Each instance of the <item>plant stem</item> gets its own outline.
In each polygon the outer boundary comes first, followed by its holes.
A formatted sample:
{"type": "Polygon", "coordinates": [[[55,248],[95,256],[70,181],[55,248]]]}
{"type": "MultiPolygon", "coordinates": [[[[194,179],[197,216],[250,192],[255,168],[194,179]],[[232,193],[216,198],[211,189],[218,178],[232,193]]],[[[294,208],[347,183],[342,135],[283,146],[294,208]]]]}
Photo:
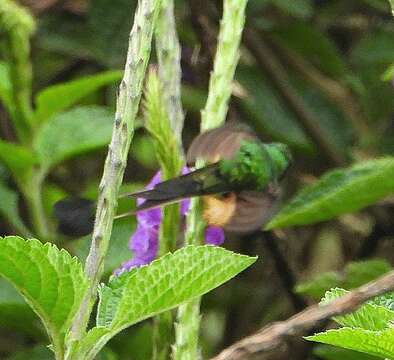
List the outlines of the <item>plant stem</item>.
{"type": "Polygon", "coordinates": [[[71,332],[71,340],[79,340],[85,332],[92,308],[97,296],[97,287],[103,271],[104,261],[108,248],[115,213],[117,205],[118,192],[122,181],[134,128],[134,123],[140,101],[143,83],[150,54],[153,31],[161,0],[140,0],[138,5],[129,39],[129,44],[124,75],[119,88],[113,132],[112,137],[104,167],[103,175],[99,187],[99,192],[95,223],[90,250],[85,265],[85,272],[89,280],[89,286],[74,320],[71,332]]]}
{"type": "Polygon", "coordinates": [[[184,120],[184,115],[181,100],[181,78],[182,74],[181,67],[181,49],[176,29],[176,24],[174,14],[174,0],[162,0],[162,4],[157,23],[155,34],[158,62],[159,77],[164,90],[163,95],[167,110],[168,117],[171,126],[178,140],[180,148],[182,144],[181,136],[184,120]]]}
{"type": "Polygon", "coordinates": [[[12,117],[19,140],[27,142],[30,136],[30,131],[33,124],[33,113],[31,99],[31,95],[32,69],[30,59],[30,37],[35,30],[35,26],[34,19],[27,10],[20,6],[9,0],[2,0],[0,3],[0,26],[6,30],[5,42],[7,59],[10,67],[10,72],[12,83],[12,97],[13,95],[12,117]]]}
{"type": "MultiPolygon", "coordinates": [[[[220,28],[217,49],[214,61],[214,68],[210,78],[208,97],[205,108],[202,112],[201,131],[220,126],[224,123],[228,109],[228,103],[231,95],[232,83],[235,71],[239,58],[239,46],[245,21],[245,11],[247,0],[224,0],[223,16],[220,28]]],[[[193,360],[199,358],[198,340],[199,336],[200,318],[200,303],[201,299],[197,298],[179,307],[178,312],[176,328],[176,342],[174,347],[173,356],[174,360],[193,360]]],[[[185,236],[185,245],[198,245],[202,243],[203,239],[205,224],[201,216],[202,210],[202,206],[201,201],[197,198],[191,199],[191,206],[187,219],[187,230],[185,236]]],[[[196,167],[202,167],[203,162],[197,160],[196,167]]]]}
{"type": "Polygon", "coordinates": [[[49,226],[43,205],[42,196],[42,185],[44,177],[43,173],[39,169],[31,173],[27,185],[22,185],[23,191],[29,211],[31,218],[31,222],[35,233],[38,238],[43,242],[50,241],[54,241],[54,239],[51,239],[49,226]]]}
{"type": "MultiPolygon", "coordinates": [[[[195,360],[200,358],[198,345],[200,322],[200,304],[201,298],[196,298],[178,307],[177,322],[175,326],[175,333],[176,341],[173,350],[173,360],[195,360]]],[[[185,235],[185,246],[190,245],[200,245],[203,243],[203,239],[205,224],[201,217],[202,205],[198,198],[191,199],[189,214],[187,217],[187,229],[185,235]]]]}
{"type": "MultiPolygon", "coordinates": [[[[177,151],[166,151],[165,154],[168,158],[161,163],[161,167],[163,179],[167,179],[179,175],[179,166],[169,166],[169,164],[181,164],[180,158],[183,158],[182,149],[182,132],[184,117],[181,100],[181,49],[176,29],[176,24],[174,14],[174,0],[162,0],[160,11],[158,17],[155,33],[156,47],[158,60],[159,86],[160,90],[158,95],[163,99],[164,111],[166,114],[160,121],[168,121],[170,127],[174,135],[177,146],[177,151]]],[[[167,252],[175,250],[177,237],[179,233],[180,215],[180,208],[178,204],[174,204],[163,208],[162,213],[163,216],[160,228],[159,245],[159,257],[167,253],[167,252]]],[[[155,318],[154,327],[154,346],[153,359],[158,360],[165,360],[169,358],[170,346],[173,342],[173,315],[170,311],[159,315],[155,318]]]]}
{"type": "Polygon", "coordinates": [[[202,112],[201,131],[220,126],[225,120],[228,110],[228,104],[232,90],[232,84],[236,67],[239,59],[239,46],[245,21],[245,11],[247,0],[224,0],[223,16],[221,23],[217,48],[214,63],[214,68],[210,78],[208,97],[205,108],[202,112]]]}
{"type": "MultiPolygon", "coordinates": [[[[236,67],[239,59],[239,46],[241,39],[242,32],[245,22],[245,11],[247,0],[224,0],[223,15],[220,27],[218,44],[215,57],[213,70],[209,82],[209,89],[207,102],[204,109],[201,113],[201,132],[222,125],[226,119],[231,92],[232,84],[236,67]]],[[[200,325],[200,305],[201,299],[197,298],[183,305],[178,308],[178,317],[175,329],[175,344],[173,354],[174,360],[193,360],[199,358],[198,342],[200,325]]],[[[187,219],[187,228],[185,236],[185,245],[200,245],[203,239],[205,224],[201,216],[202,208],[201,201],[197,198],[191,200],[190,209],[187,219]]],[[[200,167],[204,164],[198,160],[196,167],[200,167]]]]}

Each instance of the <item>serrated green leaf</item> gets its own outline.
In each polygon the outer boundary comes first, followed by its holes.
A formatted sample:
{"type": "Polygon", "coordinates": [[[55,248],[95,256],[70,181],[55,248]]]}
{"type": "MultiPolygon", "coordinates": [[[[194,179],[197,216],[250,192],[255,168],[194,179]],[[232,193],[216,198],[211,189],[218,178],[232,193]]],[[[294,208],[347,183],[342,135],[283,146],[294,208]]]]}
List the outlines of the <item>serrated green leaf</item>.
{"type": "Polygon", "coordinates": [[[12,227],[13,225],[14,230],[24,236],[31,236],[30,232],[25,225],[21,218],[19,214],[18,205],[18,194],[14,191],[10,189],[0,181],[0,214],[12,227]]]}
{"type": "Polygon", "coordinates": [[[113,119],[113,115],[111,111],[105,107],[93,106],[76,107],[71,110],[60,114],[53,117],[41,127],[37,133],[33,144],[42,165],[44,169],[48,169],[53,166],[69,158],[104,146],[109,143],[112,131],[113,119]]]}
{"type": "MultiPolygon", "coordinates": [[[[348,314],[342,316],[338,316],[333,318],[336,322],[345,327],[360,328],[367,330],[380,331],[389,328],[394,318],[394,311],[382,306],[377,305],[371,301],[365,303],[356,310],[348,314]]],[[[322,299],[321,304],[325,304],[349,292],[343,289],[336,288],[326,292],[325,297],[322,299]]]]}
{"type": "Polygon", "coordinates": [[[167,255],[155,261],[151,264],[137,269],[130,273],[126,273],[113,280],[108,286],[115,291],[119,286],[124,286],[121,300],[111,324],[113,328],[128,326],[151,316],[160,311],[166,310],[193,298],[204,294],[230,279],[253,263],[257,259],[234,253],[220,247],[206,246],[189,246],[181,249],[172,254],[167,255]]]}
{"type": "Polygon", "coordinates": [[[289,226],[310,224],[330,219],[339,215],[359,210],[365,207],[373,204],[384,197],[394,193],[394,158],[388,157],[368,161],[358,164],[346,169],[339,169],[326,173],[322,178],[312,185],[305,188],[296,195],[269,223],[265,229],[270,229],[289,226]]]}
{"type": "Polygon", "coordinates": [[[52,244],[48,243],[44,244],[34,239],[26,241],[19,237],[11,236],[0,239],[0,274],[13,284],[41,319],[53,343],[55,351],[62,351],[65,335],[71,324],[72,318],[78,308],[84,292],[87,286],[87,282],[81,265],[76,258],[72,258],[65,250],[60,250],[52,244]]]}
{"type": "Polygon", "coordinates": [[[381,359],[374,356],[366,354],[351,350],[339,348],[333,346],[325,345],[321,345],[314,348],[313,353],[322,359],[327,360],[374,360],[381,359]]]}
{"type": "Polygon", "coordinates": [[[340,329],[332,330],[306,337],[307,340],[333,345],[352,350],[358,351],[383,358],[394,359],[394,329],[390,329],[382,331],[372,331],[361,329],[342,328],[340,329]]]}
{"type": "Polygon", "coordinates": [[[351,289],[362,285],[379,277],[392,269],[390,265],[386,260],[380,259],[375,259],[373,260],[353,262],[346,265],[343,271],[335,272],[328,272],[321,274],[310,280],[303,281],[297,285],[295,290],[299,293],[310,296],[316,300],[320,300],[324,295],[326,291],[332,288],[339,287],[346,289],[351,289]]]}
{"type": "Polygon", "coordinates": [[[54,85],[46,88],[37,94],[36,101],[36,106],[37,108],[35,114],[36,121],[40,123],[46,121],[52,116],[57,114],[67,109],[88,95],[100,88],[107,85],[120,80],[122,75],[122,71],[108,71],[97,74],[83,77],[66,83],[54,85]]]}
{"type": "Polygon", "coordinates": [[[97,321],[98,327],[92,329],[81,342],[77,350],[79,355],[90,360],[110,338],[123,329],[133,324],[179,305],[187,301],[204,294],[230,279],[253,263],[257,259],[248,256],[237,254],[222,248],[206,245],[208,246],[189,246],[181,249],[172,254],[170,253],[156,260],[150,264],[113,278],[108,285],[101,287],[97,321]],[[89,351],[88,355],[84,351],[89,351]]]}

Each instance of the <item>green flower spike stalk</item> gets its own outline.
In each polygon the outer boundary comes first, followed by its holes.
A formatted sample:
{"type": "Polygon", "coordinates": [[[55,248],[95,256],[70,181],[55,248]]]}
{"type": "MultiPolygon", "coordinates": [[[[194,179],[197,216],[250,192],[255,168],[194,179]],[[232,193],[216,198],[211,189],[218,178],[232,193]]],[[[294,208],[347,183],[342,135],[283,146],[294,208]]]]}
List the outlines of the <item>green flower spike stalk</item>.
{"type": "Polygon", "coordinates": [[[184,120],[184,115],[181,100],[181,49],[176,30],[176,25],[174,13],[174,0],[162,0],[162,4],[157,23],[155,34],[158,62],[159,77],[163,87],[166,91],[163,94],[171,127],[175,134],[178,140],[179,146],[181,149],[181,136],[184,120]]]}
{"type": "MultiPolygon", "coordinates": [[[[162,116],[159,120],[164,126],[169,125],[172,130],[164,140],[176,145],[172,152],[167,152],[166,157],[168,162],[177,165],[168,167],[161,163],[162,179],[168,179],[179,175],[180,170],[183,159],[181,135],[184,121],[184,115],[181,100],[181,49],[176,29],[176,23],[174,13],[174,0],[162,0],[161,7],[156,25],[155,34],[156,47],[158,62],[158,70],[161,88],[166,90],[158,94],[163,101],[166,116],[162,116]]],[[[173,204],[162,209],[163,215],[160,228],[159,245],[159,254],[160,256],[169,251],[175,250],[175,243],[178,235],[180,218],[179,208],[179,204],[173,204]]],[[[173,341],[173,317],[172,312],[167,312],[156,316],[154,324],[154,349],[153,358],[157,360],[166,359],[169,357],[170,345],[173,341]]]]}
{"type": "Polygon", "coordinates": [[[104,259],[108,249],[117,202],[119,188],[122,181],[134,128],[134,122],[139,106],[144,78],[150,54],[153,31],[160,5],[160,0],[140,0],[135,15],[134,23],[130,34],[129,43],[124,75],[120,85],[116,108],[115,120],[112,137],[104,167],[104,171],[99,188],[99,195],[91,246],[85,265],[85,272],[89,280],[89,286],[73,324],[71,332],[71,341],[80,339],[85,332],[91,311],[97,295],[97,287],[103,271],[104,259]]]}
{"type": "MultiPolygon", "coordinates": [[[[177,137],[171,127],[163,94],[163,88],[155,70],[153,68],[149,74],[145,94],[145,124],[146,128],[152,136],[155,153],[161,168],[161,179],[166,180],[178,176],[180,172],[182,164],[182,155],[179,151],[180,147],[177,137]]],[[[158,257],[162,256],[166,254],[170,251],[174,251],[179,231],[180,215],[180,208],[179,204],[173,204],[162,209],[162,218],[160,226],[158,257]]],[[[154,331],[153,360],[166,360],[169,356],[170,346],[173,341],[173,323],[172,314],[170,311],[158,315],[154,320],[154,331]]]]}
{"type": "MultiPolygon", "coordinates": [[[[210,78],[208,97],[205,108],[202,112],[201,131],[205,131],[223,124],[226,118],[235,70],[239,59],[239,47],[242,33],[245,21],[245,12],[247,0],[224,0],[223,16],[220,28],[217,49],[214,61],[214,68],[210,78]]],[[[199,358],[198,340],[199,336],[200,320],[200,297],[179,307],[176,328],[176,341],[173,352],[173,358],[176,360],[194,360],[199,358]]],[[[198,245],[202,243],[203,236],[204,222],[201,216],[201,204],[198,198],[193,198],[191,202],[189,215],[187,218],[187,230],[185,236],[185,245],[198,245]]],[[[198,161],[196,166],[200,168],[203,164],[198,161]]]]}

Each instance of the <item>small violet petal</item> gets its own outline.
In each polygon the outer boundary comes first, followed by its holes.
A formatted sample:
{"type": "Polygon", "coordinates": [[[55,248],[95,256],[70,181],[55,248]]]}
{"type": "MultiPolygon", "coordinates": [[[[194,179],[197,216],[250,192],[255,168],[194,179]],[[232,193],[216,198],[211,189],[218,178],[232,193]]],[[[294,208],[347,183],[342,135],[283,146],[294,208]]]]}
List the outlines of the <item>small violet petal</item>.
{"type": "Polygon", "coordinates": [[[208,226],[205,230],[205,240],[206,244],[215,245],[217,246],[222,244],[224,242],[225,238],[223,229],[219,227],[215,226],[208,226]]]}

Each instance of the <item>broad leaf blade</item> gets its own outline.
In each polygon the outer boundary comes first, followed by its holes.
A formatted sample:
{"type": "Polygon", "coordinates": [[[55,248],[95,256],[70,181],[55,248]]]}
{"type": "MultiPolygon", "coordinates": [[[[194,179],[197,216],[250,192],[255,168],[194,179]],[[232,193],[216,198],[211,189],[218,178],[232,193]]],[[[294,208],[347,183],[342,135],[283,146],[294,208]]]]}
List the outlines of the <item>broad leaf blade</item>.
{"type": "Polygon", "coordinates": [[[43,122],[50,118],[50,117],[67,109],[91,93],[104,86],[120,80],[122,75],[122,71],[108,71],[99,74],[87,76],[82,78],[65,83],[51,86],[38,93],[36,100],[37,109],[35,115],[37,122],[43,122]]]}
{"type": "Polygon", "coordinates": [[[86,106],[84,107],[78,107],[58,115],[54,117],[43,125],[38,132],[34,142],[34,146],[43,167],[47,169],[73,156],[93,150],[104,146],[108,144],[111,136],[113,120],[113,115],[109,109],[97,106],[86,106]]]}
{"type": "Polygon", "coordinates": [[[237,254],[221,248],[222,247],[206,246],[189,246],[181,249],[172,254],[168,254],[147,265],[112,279],[108,286],[103,286],[100,290],[100,299],[97,317],[98,327],[93,328],[80,343],[76,350],[80,356],[86,359],[91,359],[110,338],[123,329],[147,318],[180,305],[187,301],[204,294],[227,281],[252,264],[257,259],[248,256],[237,254]]]}
{"type": "Polygon", "coordinates": [[[332,288],[339,287],[345,289],[351,289],[362,285],[377,278],[382,275],[388,272],[392,269],[389,263],[383,259],[374,259],[374,260],[351,262],[347,265],[343,271],[333,272],[333,271],[322,273],[314,278],[302,282],[297,285],[295,290],[299,293],[310,296],[317,301],[324,297],[325,292],[332,288]]]}
{"type": "Polygon", "coordinates": [[[5,164],[10,171],[13,175],[15,179],[21,180],[23,182],[29,175],[32,168],[37,162],[35,155],[28,149],[22,146],[15,143],[8,142],[0,139],[0,161],[5,164]]]}
{"type": "Polygon", "coordinates": [[[26,227],[19,215],[18,204],[18,194],[14,191],[10,189],[6,186],[0,181],[0,215],[4,217],[10,225],[12,225],[15,231],[18,231],[20,234],[30,236],[30,231],[26,227]]]}
{"type": "Polygon", "coordinates": [[[0,274],[12,283],[42,320],[56,348],[62,347],[65,334],[71,324],[72,318],[78,308],[88,282],[84,276],[81,264],[64,250],[60,250],[50,243],[43,244],[35,239],[26,241],[19,237],[11,236],[0,239],[0,274]]]}
{"type": "Polygon", "coordinates": [[[323,333],[316,334],[305,338],[309,340],[337,346],[352,350],[358,351],[375,356],[391,359],[394,359],[394,329],[390,329],[382,331],[372,331],[361,329],[342,328],[335,330],[330,330],[323,333]]]}
{"type": "Polygon", "coordinates": [[[230,279],[253,263],[257,259],[233,253],[220,247],[204,246],[189,246],[161,258],[149,265],[135,270],[131,273],[127,273],[113,280],[109,285],[115,293],[120,286],[125,286],[114,318],[111,325],[114,328],[128,326],[163,311],[171,308],[191,299],[204,294],[230,279]]]}
{"type": "Polygon", "coordinates": [[[329,172],[313,185],[307,187],[302,191],[270,221],[266,228],[270,229],[295,225],[301,225],[310,224],[330,219],[339,215],[359,210],[376,202],[384,197],[394,193],[394,157],[386,157],[357,164],[349,168],[336,170],[329,172]]]}
{"type": "MultiPolygon", "coordinates": [[[[364,304],[359,308],[351,313],[341,316],[334,317],[334,320],[342,326],[354,328],[359,328],[376,331],[384,330],[390,327],[391,323],[394,319],[394,311],[391,310],[383,306],[377,305],[371,301],[364,304]]],[[[347,293],[347,291],[342,289],[333,289],[327,292],[321,303],[325,304],[347,293]]]]}
{"type": "Polygon", "coordinates": [[[36,315],[23,299],[22,297],[12,285],[4,279],[0,278],[0,330],[4,331],[15,330],[29,335],[38,340],[42,340],[46,338],[45,331],[38,320],[36,315]]]}
{"type": "Polygon", "coordinates": [[[365,354],[355,351],[336,347],[327,345],[321,345],[314,348],[313,353],[318,356],[319,359],[328,360],[376,360],[381,359],[371,355],[365,354]]]}

